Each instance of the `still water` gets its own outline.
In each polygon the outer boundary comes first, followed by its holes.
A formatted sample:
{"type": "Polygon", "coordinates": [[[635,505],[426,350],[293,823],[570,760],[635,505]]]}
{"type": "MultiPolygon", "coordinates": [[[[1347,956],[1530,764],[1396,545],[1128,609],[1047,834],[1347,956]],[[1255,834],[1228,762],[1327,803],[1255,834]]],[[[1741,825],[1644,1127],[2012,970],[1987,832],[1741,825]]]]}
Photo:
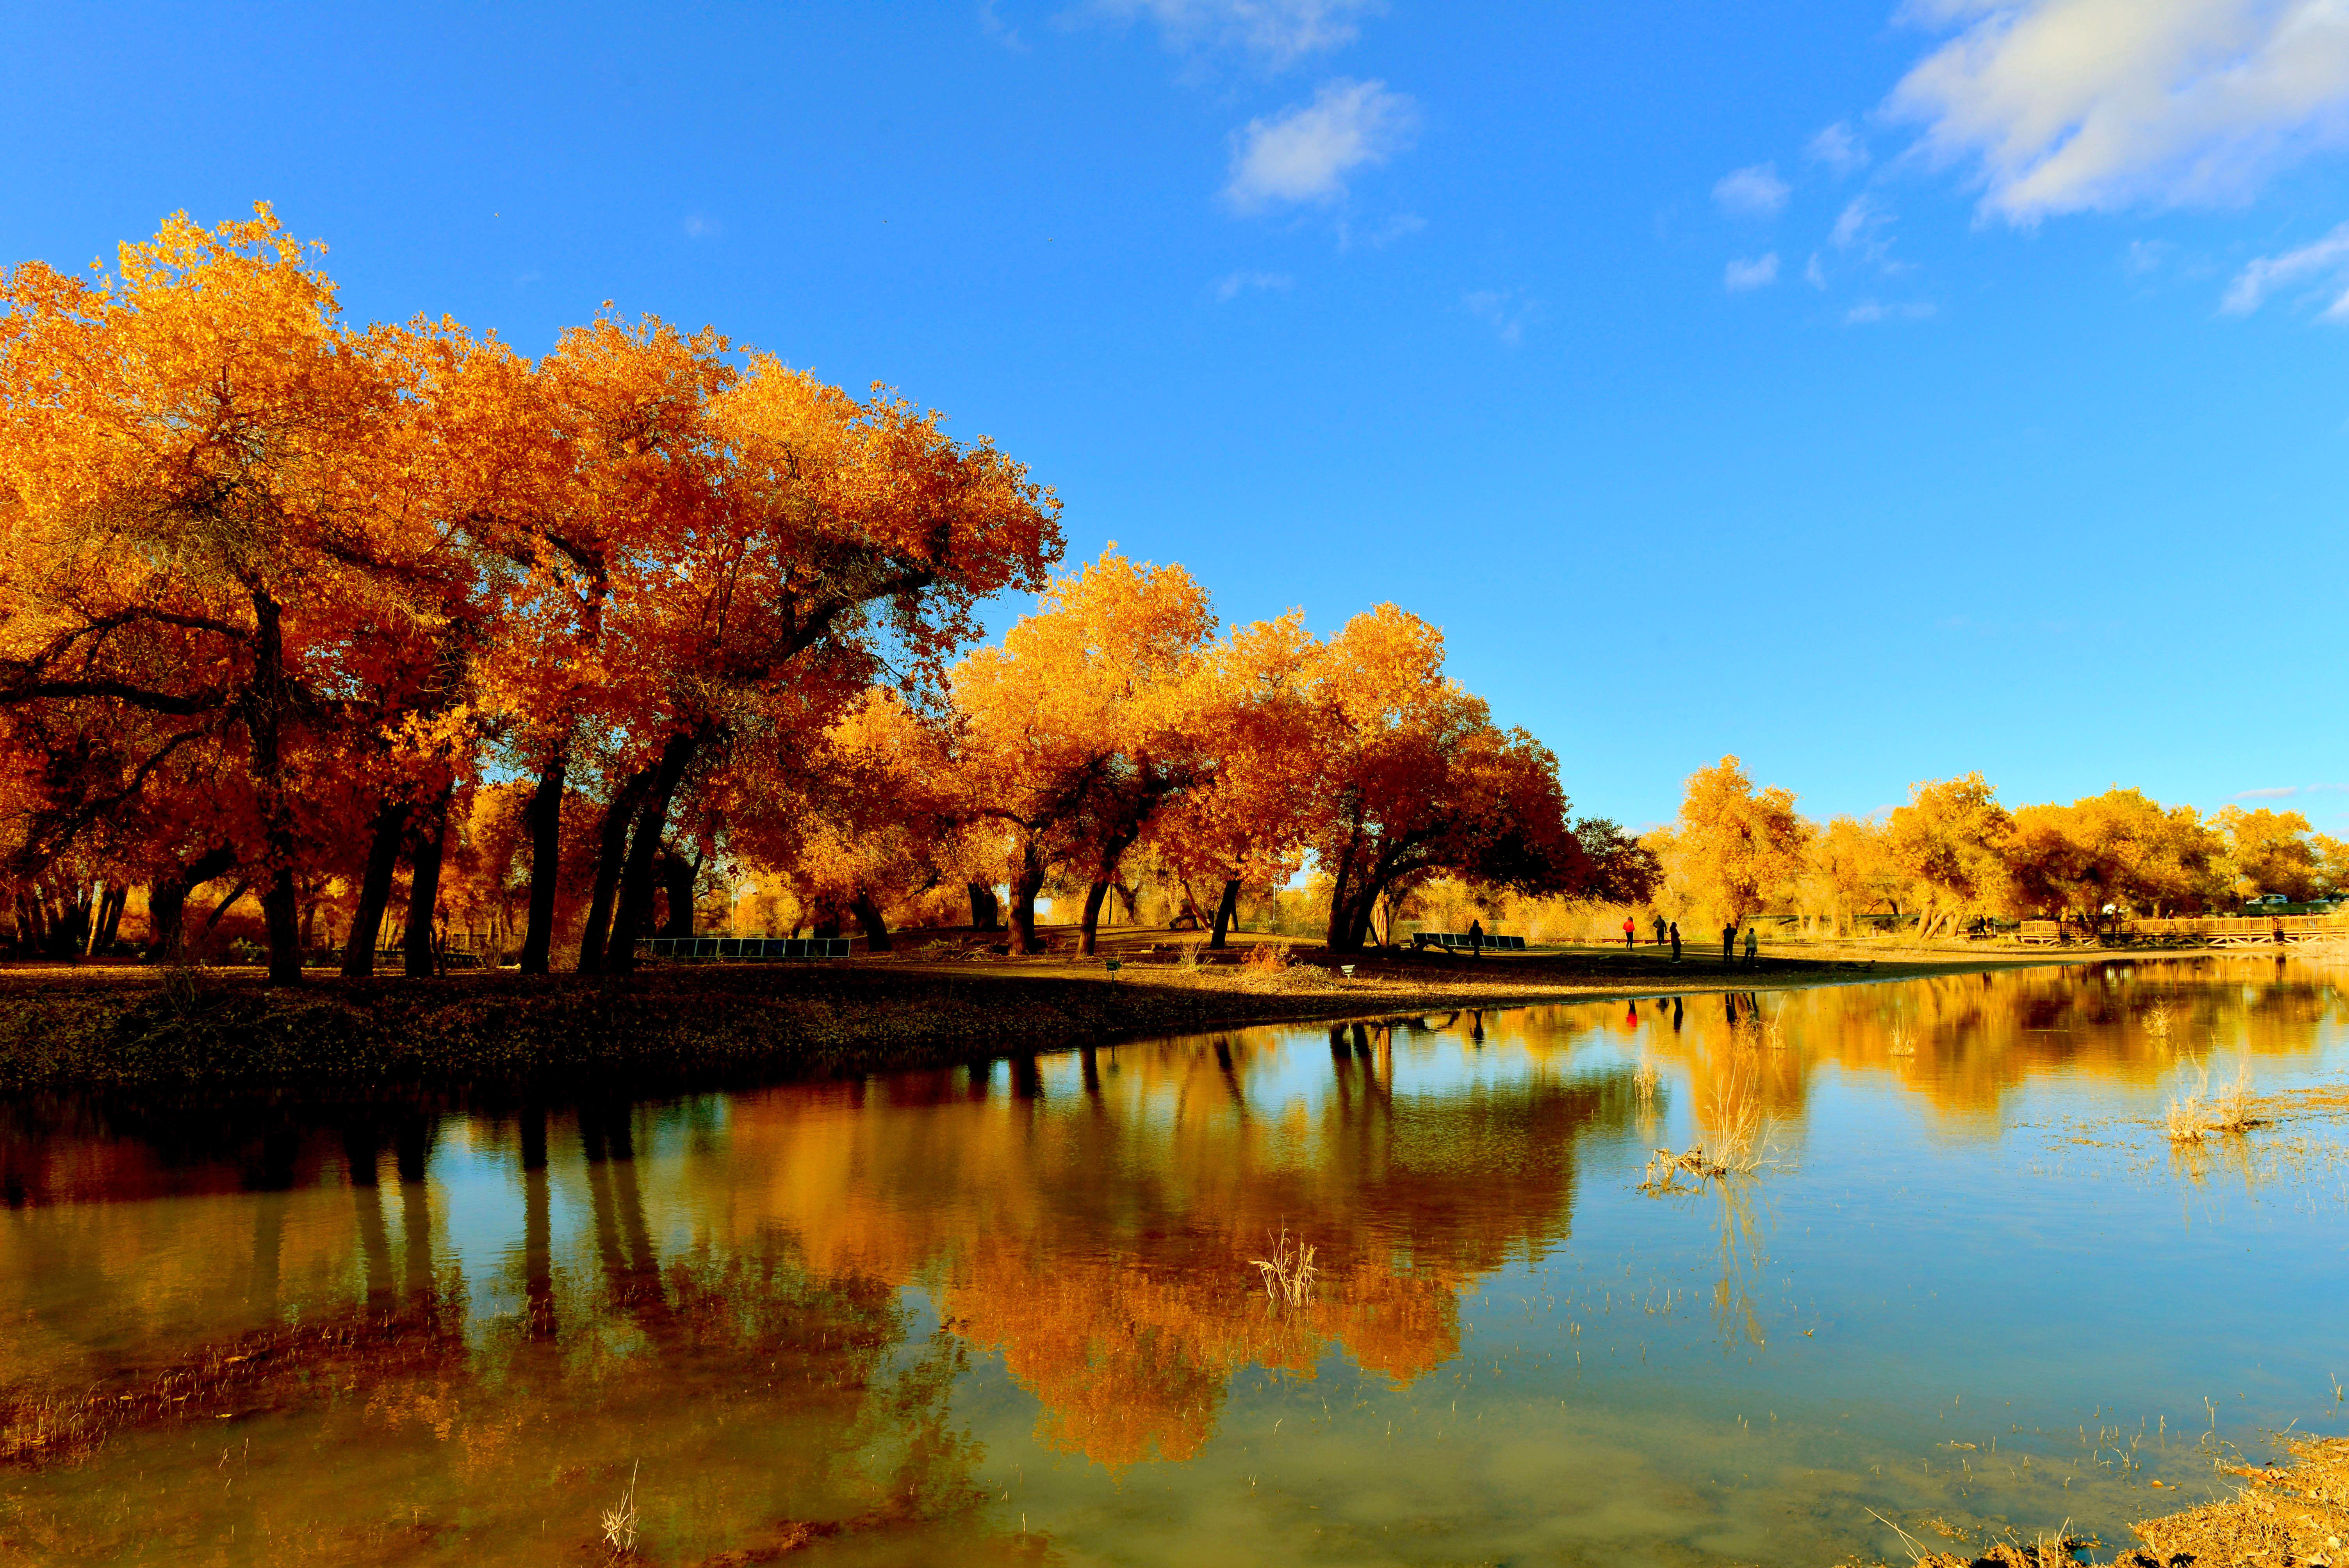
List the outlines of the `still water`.
{"type": "Polygon", "coordinates": [[[2316,1115],[2175,1155],[2152,1120],[2199,1059],[2225,1079],[2246,1059],[2261,1093],[2343,1080],[2349,1044],[2332,973],[2294,961],[2168,960],[1886,984],[1237,1032],[973,1068],[650,1102],[508,1105],[30,1101],[0,1114],[0,1563],[346,1563],[610,1562],[602,1520],[632,1489],[636,1554],[648,1563],[1826,1563],[1908,1557],[1883,1516],[1930,1545],[2071,1522],[2116,1542],[2129,1520],[2215,1494],[2214,1452],[2265,1454],[2263,1429],[2349,1429],[2337,1377],[2349,1381],[2349,1122],[2316,1115]],[[1642,1190],[1650,1156],[1758,1121],[1762,1165],[1749,1175],[1642,1190]],[[1284,1228],[1317,1267],[1309,1300],[1270,1300],[1255,1268],[1284,1228]]]}

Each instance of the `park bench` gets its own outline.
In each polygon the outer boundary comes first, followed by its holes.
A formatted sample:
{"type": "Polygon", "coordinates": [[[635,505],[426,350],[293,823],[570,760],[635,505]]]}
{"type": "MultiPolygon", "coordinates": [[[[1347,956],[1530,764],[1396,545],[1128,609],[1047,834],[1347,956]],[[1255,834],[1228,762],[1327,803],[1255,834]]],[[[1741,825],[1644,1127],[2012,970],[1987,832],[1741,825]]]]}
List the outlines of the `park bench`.
{"type": "Polygon", "coordinates": [[[647,958],[687,962],[768,962],[844,958],[851,955],[851,937],[771,938],[705,936],[685,937],[656,937],[643,939],[647,958]]]}
{"type": "MultiPolygon", "coordinates": [[[[1433,949],[1449,952],[1476,950],[1480,944],[1467,934],[1419,932],[1413,934],[1413,950],[1433,949]]],[[[1523,951],[1526,945],[1523,936],[1485,934],[1481,940],[1481,948],[1485,951],[1523,951]]]]}

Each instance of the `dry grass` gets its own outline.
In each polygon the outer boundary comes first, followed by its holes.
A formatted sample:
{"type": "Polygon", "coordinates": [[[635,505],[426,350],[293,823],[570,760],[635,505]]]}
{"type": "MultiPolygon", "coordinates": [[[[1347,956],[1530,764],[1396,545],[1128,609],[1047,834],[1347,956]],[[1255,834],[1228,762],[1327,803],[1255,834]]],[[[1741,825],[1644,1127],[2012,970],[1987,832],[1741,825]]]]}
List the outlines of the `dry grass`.
{"type": "Polygon", "coordinates": [[[1899,1057],[1909,1057],[1916,1055],[1916,1039],[1904,1024],[1895,1024],[1890,1031],[1887,1049],[1889,1055],[1899,1057]]]}
{"type": "Polygon", "coordinates": [[[630,1555],[634,1553],[637,1533],[636,1525],[638,1515],[635,1498],[638,1465],[632,1468],[630,1481],[616,1507],[604,1511],[600,1518],[605,1542],[616,1555],[630,1555]]]}
{"type": "Polygon", "coordinates": [[[2240,1132],[2261,1123],[2252,1108],[2251,1066],[2247,1051],[2240,1058],[2236,1078],[2214,1092],[2210,1087],[2209,1063],[2197,1064],[2197,1088],[2183,1096],[2173,1095],[2165,1116],[2165,1135],[2174,1143],[2196,1143],[2214,1136],[2240,1132]]]}
{"type": "Polygon", "coordinates": [[[1750,1173],[1760,1167],[1767,1128],[1762,1104],[1760,1063],[1754,1052],[1733,1050],[1724,1070],[1713,1076],[1696,1104],[1699,1119],[1711,1130],[1710,1149],[1716,1161],[1732,1173],[1750,1173]]]}
{"type": "Polygon", "coordinates": [[[1634,1074],[1634,1083],[1639,1107],[1643,1116],[1653,1113],[1660,1088],[1660,1072],[1654,1061],[1643,1052],[1637,1064],[1634,1074]]]}
{"type": "Polygon", "coordinates": [[[1310,1301],[1318,1272],[1315,1262],[1316,1248],[1299,1238],[1293,1242],[1284,1224],[1274,1239],[1271,1258],[1249,1260],[1259,1271],[1268,1297],[1276,1304],[1297,1308],[1310,1301]]]}
{"type": "Polygon", "coordinates": [[[2167,998],[2158,999],[2147,1014],[2145,1026],[2147,1034],[2158,1040],[2167,1041],[2171,1030],[2172,1017],[2167,998]]]}
{"type": "MultiPolygon", "coordinates": [[[[2144,1547],[2120,1552],[2112,1561],[2114,1568],[2174,1568],[2179,1564],[2339,1564],[2349,1559],[2349,1438],[2286,1437],[2279,1439],[2292,1458],[2290,1464],[2232,1469],[2246,1483],[2233,1498],[2133,1524],[2144,1547]]],[[[2038,1568],[2073,1562],[2072,1549],[2084,1543],[2071,1538],[2066,1526],[2029,1544],[2002,1545],[1977,1558],[1941,1554],[1918,1557],[1919,1568],[2038,1568]]]]}

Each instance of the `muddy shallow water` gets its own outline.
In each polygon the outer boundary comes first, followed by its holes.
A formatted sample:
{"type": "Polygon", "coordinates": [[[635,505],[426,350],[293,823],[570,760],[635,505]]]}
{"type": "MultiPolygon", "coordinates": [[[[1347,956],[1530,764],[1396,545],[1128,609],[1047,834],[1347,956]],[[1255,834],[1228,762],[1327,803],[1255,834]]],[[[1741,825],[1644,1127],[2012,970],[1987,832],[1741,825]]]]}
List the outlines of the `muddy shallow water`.
{"type": "Polygon", "coordinates": [[[2128,1521],[2218,1493],[2214,1454],[2265,1454],[2264,1429],[2348,1430],[2349,1121],[2309,1115],[2175,1153],[2154,1124],[2178,1085],[2249,1068],[2261,1094],[2344,1080],[2349,1030],[2332,972],[2294,961],[2173,959],[1776,993],[1541,1007],[1342,1027],[1269,1027],[961,1069],[661,1101],[550,1105],[30,1100],[0,1114],[0,1563],[602,1563],[633,1476],[635,1553],[645,1563],[1826,1563],[1907,1559],[1894,1524],[1931,1548],[2071,1524],[2117,1542],[2128,1521]],[[1754,1130],[1754,1171],[1642,1190],[1651,1157],[1754,1130]],[[1315,1252],[1308,1299],[1275,1302],[1254,1268],[1283,1231],[1315,1252]]]}

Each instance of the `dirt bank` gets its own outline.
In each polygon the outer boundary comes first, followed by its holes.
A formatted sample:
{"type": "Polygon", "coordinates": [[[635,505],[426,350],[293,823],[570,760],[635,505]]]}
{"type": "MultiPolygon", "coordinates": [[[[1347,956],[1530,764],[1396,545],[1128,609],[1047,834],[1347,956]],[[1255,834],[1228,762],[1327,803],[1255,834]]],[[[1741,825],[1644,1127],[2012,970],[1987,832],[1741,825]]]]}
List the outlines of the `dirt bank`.
{"type": "Polygon", "coordinates": [[[1773,988],[2048,964],[2046,956],[1764,959],[1755,966],[1614,949],[1475,958],[1388,953],[1362,955],[1349,979],[1315,950],[1290,946],[1288,965],[1176,965],[1140,935],[1106,945],[1102,958],[1001,956],[971,941],[930,943],[923,953],[822,965],[652,966],[626,978],[471,972],[437,979],[350,982],[323,975],[295,990],[270,991],[254,971],[219,970],[166,977],[144,967],[0,970],[0,1088],[143,1085],[517,1081],[622,1076],[631,1084],[701,1083],[932,1065],[1253,1024],[1357,1018],[1611,997],[1773,988]]]}
{"type": "MultiPolygon", "coordinates": [[[[2291,1456],[2291,1463],[2230,1469],[2246,1482],[2232,1498],[2134,1524],[2142,1546],[2121,1550],[2108,1561],[2116,1568],[2215,1568],[2220,1564],[2263,1568],[2332,1568],[2349,1560],[2349,1439],[2286,1437],[2278,1440],[2291,1456]]],[[[2044,1545],[2002,1545],[1977,1558],[1940,1553],[1919,1559],[1919,1568],[2040,1568],[2075,1562],[2069,1542],[2059,1543],[2052,1534],[2044,1545]]]]}

